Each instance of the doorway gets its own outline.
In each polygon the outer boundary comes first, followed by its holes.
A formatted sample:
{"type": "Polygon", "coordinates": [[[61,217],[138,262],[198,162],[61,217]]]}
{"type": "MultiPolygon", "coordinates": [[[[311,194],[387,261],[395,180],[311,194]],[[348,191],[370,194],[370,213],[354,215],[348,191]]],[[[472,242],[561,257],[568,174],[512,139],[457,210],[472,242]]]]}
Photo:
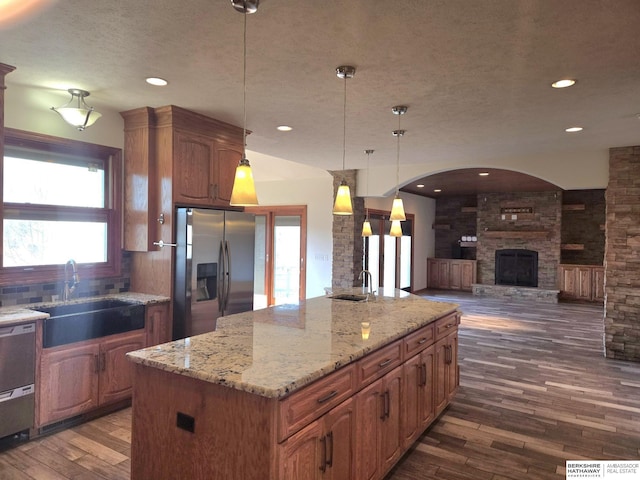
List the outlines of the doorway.
{"type": "Polygon", "coordinates": [[[281,304],[294,303],[304,299],[306,295],[306,206],[275,206],[273,207],[247,207],[245,211],[256,214],[256,230],[254,280],[254,309],[258,309],[281,304]]]}
{"type": "Polygon", "coordinates": [[[363,261],[364,269],[370,271],[374,290],[380,287],[396,288],[411,292],[413,288],[413,246],[414,214],[406,214],[407,219],[401,223],[402,231],[402,237],[393,237],[389,235],[391,224],[388,212],[383,211],[369,210],[369,216],[373,234],[369,237],[363,237],[364,256],[363,261]]]}

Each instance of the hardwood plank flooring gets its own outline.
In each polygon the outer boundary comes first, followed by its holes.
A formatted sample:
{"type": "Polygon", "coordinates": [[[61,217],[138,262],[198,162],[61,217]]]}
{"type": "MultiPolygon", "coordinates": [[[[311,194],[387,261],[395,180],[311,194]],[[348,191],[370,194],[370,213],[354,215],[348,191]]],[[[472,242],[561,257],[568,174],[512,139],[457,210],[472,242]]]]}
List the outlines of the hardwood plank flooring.
{"type": "MultiPolygon", "coordinates": [[[[603,354],[602,306],[583,304],[538,304],[477,297],[464,293],[429,291],[423,293],[426,298],[459,303],[463,312],[459,336],[460,388],[454,400],[437,421],[419,440],[385,480],[559,480],[565,478],[564,461],[584,459],[640,459],[640,364],[604,359],[603,354]]],[[[0,452],[0,480],[129,480],[131,410],[125,409],[76,427],[0,452]]]]}

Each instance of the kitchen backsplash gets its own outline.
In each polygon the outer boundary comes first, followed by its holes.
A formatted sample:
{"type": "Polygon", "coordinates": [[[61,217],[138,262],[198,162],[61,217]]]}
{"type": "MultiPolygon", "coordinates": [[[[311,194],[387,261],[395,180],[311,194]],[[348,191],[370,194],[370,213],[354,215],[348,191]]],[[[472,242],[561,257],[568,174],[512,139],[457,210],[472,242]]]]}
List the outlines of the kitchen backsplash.
{"type": "MultiPolygon", "coordinates": [[[[0,288],[0,306],[11,306],[53,301],[56,295],[60,301],[62,299],[63,281],[57,282],[45,282],[36,284],[20,285],[13,285],[0,288]]],[[[80,284],[77,286],[72,298],[78,298],[117,293],[128,292],[130,287],[130,256],[127,252],[123,252],[122,259],[122,263],[121,276],[113,278],[80,279],[80,284]]]]}

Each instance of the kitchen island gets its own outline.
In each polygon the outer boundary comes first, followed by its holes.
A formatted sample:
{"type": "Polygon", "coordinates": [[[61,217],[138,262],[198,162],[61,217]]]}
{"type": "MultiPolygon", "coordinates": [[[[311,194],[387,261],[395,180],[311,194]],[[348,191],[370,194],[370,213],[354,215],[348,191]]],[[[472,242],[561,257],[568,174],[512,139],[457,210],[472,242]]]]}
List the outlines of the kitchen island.
{"type": "Polygon", "coordinates": [[[233,479],[382,478],[449,402],[459,384],[457,366],[457,328],[459,313],[455,304],[430,301],[399,290],[381,290],[379,295],[360,302],[325,297],[313,298],[295,305],[285,305],[219,318],[217,331],[128,353],[128,358],[135,363],[132,438],[132,480],[154,478],[233,479]]]}

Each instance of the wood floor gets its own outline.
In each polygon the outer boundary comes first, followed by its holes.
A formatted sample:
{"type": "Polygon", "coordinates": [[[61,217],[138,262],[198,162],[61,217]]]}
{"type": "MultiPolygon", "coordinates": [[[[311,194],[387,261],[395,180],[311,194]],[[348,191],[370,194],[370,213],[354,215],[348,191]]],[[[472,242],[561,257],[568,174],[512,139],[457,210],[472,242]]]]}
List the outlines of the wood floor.
{"type": "MultiPolygon", "coordinates": [[[[500,299],[481,299],[464,294],[454,295],[448,292],[426,292],[429,299],[459,302],[463,313],[459,341],[461,388],[452,404],[389,475],[386,480],[482,480],[565,479],[565,460],[596,459],[640,459],[640,364],[608,360],[602,357],[602,307],[580,304],[509,303],[500,299]]],[[[53,435],[32,441],[0,453],[0,480],[129,480],[130,408],[53,435]]]]}

